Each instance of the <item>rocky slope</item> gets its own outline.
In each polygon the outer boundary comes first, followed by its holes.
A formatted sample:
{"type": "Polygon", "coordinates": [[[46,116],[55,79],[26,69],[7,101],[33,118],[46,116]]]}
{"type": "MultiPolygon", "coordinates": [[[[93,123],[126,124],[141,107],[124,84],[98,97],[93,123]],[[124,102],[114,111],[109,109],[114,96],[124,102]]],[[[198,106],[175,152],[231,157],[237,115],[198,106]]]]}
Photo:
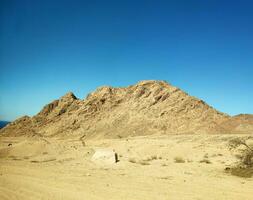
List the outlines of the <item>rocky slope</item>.
{"type": "Polygon", "coordinates": [[[224,130],[229,133],[252,133],[253,135],[253,115],[247,114],[240,114],[232,117],[220,124],[220,127],[224,130]]]}
{"type": "Polygon", "coordinates": [[[104,137],[120,137],[155,134],[172,134],[176,133],[180,134],[193,133],[218,133],[241,132],[247,132],[249,127],[247,127],[248,121],[240,128],[240,116],[231,118],[231,117],[214,109],[201,100],[191,96],[179,89],[163,81],[142,81],[134,85],[123,88],[115,88],[106,86],[98,88],[97,90],[89,94],[86,99],[82,100],[76,98],[73,93],[69,93],[45,106],[38,114],[32,117],[25,116],[11,123],[4,128],[0,130],[0,134],[10,136],[27,135],[31,136],[40,135],[46,136],[69,137],[75,136],[82,137],[91,137],[95,138],[104,137]],[[238,124],[235,127],[234,122],[238,124]]]}

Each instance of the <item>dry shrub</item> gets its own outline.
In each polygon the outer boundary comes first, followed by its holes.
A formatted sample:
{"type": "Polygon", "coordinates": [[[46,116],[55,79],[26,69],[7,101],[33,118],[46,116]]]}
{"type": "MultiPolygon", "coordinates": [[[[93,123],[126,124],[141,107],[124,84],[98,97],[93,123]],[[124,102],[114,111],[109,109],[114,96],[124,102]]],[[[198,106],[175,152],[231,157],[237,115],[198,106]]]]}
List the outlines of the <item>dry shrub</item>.
{"type": "Polygon", "coordinates": [[[146,160],[139,160],[139,161],[134,158],[129,158],[128,160],[129,162],[143,165],[150,165],[150,163],[146,160]]]}
{"type": "Polygon", "coordinates": [[[204,156],[204,158],[206,158],[207,160],[208,156],[208,154],[207,152],[204,156]]]}
{"type": "Polygon", "coordinates": [[[147,157],[142,160],[144,161],[148,161],[146,162],[152,161],[152,158],[151,157],[147,157]]]}
{"type": "Polygon", "coordinates": [[[229,169],[230,173],[237,176],[244,177],[248,178],[253,176],[253,144],[250,145],[246,143],[247,139],[248,138],[244,139],[240,138],[236,138],[229,141],[229,150],[233,152],[236,151],[237,153],[236,157],[238,160],[238,161],[235,166],[229,169]]]}
{"type": "Polygon", "coordinates": [[[144,165],[150,165],[150,163],[146,161],[142,160],[138,162],[139,164],[144,165]]]}
{"type": "Polygon", "coordinates": [[[246,139],[235,138],[235,139],[230,140],[229,145],[230,152],[231,151],[236,151],[239,153],[235,156],[239,159],[239,165],[240,163],[241,167],[253,167],[253,145],[249,145],[246,143],[246,139]]]}
{"type": "Polygon", "coordinates": [[[132,158],[129,158],[128,161],[132,163],[137,163],[136,159],[132,158]]]}
{"type": "Polygon", "coordinates": [[[198,162],[202,163],[211,164],[211,161],[206,158],[203,159],[198,162]]]}
{"type": "Polygon", "coordinates": [[[177,163],[185,163],[185,160],[181,157],[178,156],[174,158],[174,162],[177,163]]]}
{"type": "Polygon", "coordinates": [[[155,155],[151,155],[153,156],[149,156],[142,160],[144,161],[148,161],[157,160],[159,158],[155,155]]]}
{"type": "Polygon", "coordinates": [[[253,167],[249,168],[242,168],[238,167],[234,167],[230,169],[230,173],[233,175],[246,178],[251,178],[253,175],[253,167]]]}
{"type": "Polygon", "coordinates": [[[151,158],[153,160],[157,160],[159,158],[155,155],[152,155],[151,158]]]}

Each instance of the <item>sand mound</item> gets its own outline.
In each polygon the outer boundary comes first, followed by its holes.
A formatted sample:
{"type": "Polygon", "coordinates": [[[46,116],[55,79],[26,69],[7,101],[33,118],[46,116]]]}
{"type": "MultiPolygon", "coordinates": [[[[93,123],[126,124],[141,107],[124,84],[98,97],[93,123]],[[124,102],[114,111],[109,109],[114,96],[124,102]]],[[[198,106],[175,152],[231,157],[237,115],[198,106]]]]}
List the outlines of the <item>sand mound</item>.
{"type": "Polygon", "coordinates": [[[7,158],[16,160],[31,159],[29,158],[38,159],[42,159],[43,161],[43,158],[48,156],[49,155],[54,156],[59,149],[54,145],[49,144],[45,141],[36,139],[37,140],[25,140],[16,144],[11,142],[7,144],[7,143],[3,146],[0,149],[0,158],[7,158]]]}

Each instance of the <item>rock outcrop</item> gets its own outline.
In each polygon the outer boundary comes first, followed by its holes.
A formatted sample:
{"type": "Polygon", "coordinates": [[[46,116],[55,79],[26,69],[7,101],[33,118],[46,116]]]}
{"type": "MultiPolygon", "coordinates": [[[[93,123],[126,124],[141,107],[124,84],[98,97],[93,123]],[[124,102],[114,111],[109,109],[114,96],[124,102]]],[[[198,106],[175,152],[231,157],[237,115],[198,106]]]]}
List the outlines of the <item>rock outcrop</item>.
{"type": "Polygon", "coordinates": [[[235,116],[234,116],[228,119],[222,123],[221,122],[220,127],[222,127],[224,133],[253,133],[253,115],[247,114],[240,114],[235,116]]]}
{"type": "Polygon", "coordinates": [[[32,117],[23,117],[9,124],[4,128],[0,130],[0,135],[10,135],[14,136],[23,135],[40,135],[54,137],[83,137],[88,138],[111,137],[118,138],[130,136],[157,134],[174,134],[203,133],[220,133],[241,132],[242,128],[244,133],[248,131],[247,123],[241,127],[237,117],[231,117],[214,109],[203,101],[189,95],[178,88],[171,85],[164,81],[150,81],[142,81],[129,87],[115,88],[107,86],[101,87],[88,95],[84,100],[77,99],[73,93],[69,93],[45,106],[38,114],[32,117]],[[234,124],[234,122],[239,124],[234,127],[230,123],[234,124]]]}

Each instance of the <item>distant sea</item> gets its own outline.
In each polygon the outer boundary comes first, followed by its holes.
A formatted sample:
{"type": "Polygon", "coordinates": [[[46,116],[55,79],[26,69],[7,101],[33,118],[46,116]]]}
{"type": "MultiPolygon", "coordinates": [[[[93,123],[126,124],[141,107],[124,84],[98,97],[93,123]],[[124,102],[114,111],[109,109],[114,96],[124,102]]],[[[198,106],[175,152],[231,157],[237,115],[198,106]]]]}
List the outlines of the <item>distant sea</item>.
{"type": "Polygon", "coordinates": [[[9,122],[7,121],[0,121],[0,129],[7,125],[9,122]]]}

